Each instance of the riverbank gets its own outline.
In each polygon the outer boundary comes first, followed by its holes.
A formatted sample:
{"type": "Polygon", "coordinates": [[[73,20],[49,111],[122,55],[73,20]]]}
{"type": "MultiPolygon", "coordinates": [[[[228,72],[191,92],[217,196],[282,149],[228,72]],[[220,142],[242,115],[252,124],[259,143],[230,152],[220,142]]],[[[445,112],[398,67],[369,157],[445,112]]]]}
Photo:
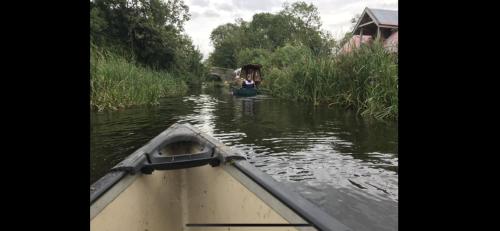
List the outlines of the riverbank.
{"type": "Polygon", "coordinates": [[[278,49],[269,55],[269,59],[258,60],[263,64],[266,75],[262,87],[268,90],[269,94],[281,98],[312,102],[316,105],[327,105],[332,106],[336,105],[352,109],[363,116],[386,120],[397,120],[398,114],[398,73],[397,54],[389,53],[379,43],[371,46],[365,46],[348,54],[333,56],[313,56],[307,48],[288,45],[278,49]]]}
{"type": "Polygon", "coordinates": [[[94,46],[91,46],[91,58],[90,62],[91,84],[91,108],[100,111],[110,109],[112,110],[137,105],[153,105],[158,104],[160,97],[181,95],[187,92],[188,86],[184,80],[166,71],[156,71],[150,68],[140,66],[131,59],[127,59],[111,51],[94,46]]]}

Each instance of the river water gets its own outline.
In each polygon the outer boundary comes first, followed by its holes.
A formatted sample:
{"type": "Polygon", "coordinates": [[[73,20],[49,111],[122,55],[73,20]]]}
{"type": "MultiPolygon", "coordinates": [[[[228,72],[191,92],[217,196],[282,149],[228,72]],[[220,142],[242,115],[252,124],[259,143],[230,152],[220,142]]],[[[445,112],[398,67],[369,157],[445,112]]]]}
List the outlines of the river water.
{"type": "Polygon", "coordinates": [[[101,177],[113,166],[167,128],[175,122],[188,123],[213,136],[232,148],[236,148],[245,153],[252,164],[300,194],[354,230],[397,230],[398,222],[398,128],[396,122],[382,122],[362,118],[342,108],[330,107],[315,107],[310,104],[277,99],[262,95],[246,98],[233,97],[226,89],[205,88],[182,97],[163,98],[159,106],[151,107],[136,107],[120,111],[104,112],[91,112],[91,184],[101,177]]]}

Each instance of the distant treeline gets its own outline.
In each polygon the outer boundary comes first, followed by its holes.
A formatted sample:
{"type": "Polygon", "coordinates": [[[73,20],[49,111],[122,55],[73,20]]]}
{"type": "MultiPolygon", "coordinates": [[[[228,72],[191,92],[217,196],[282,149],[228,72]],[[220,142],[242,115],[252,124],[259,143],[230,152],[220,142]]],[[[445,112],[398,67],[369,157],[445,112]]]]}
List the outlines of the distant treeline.
{"type": "Polygon", "coordinates": [[[229,68],[236,68],[249,61],[247,57],[256,55],[266,56],[268,52],[272,52],[279,48],[289,44],[299,46],[304,46],[310,49],[314,55],[321,56],[330,55],[335,44],[331,34],[321,30],[321,22],[317,8],[312,4],[307,4],[303,2],[297,2],[290,5],[286,3],[281,11],[275,14],[269,13],[261,13],[255,14],[249,23],[241,19],[237,19],[235,23],[230,23],[222,25],[213,30],[210,37],[212,43],[215,49],[208,59],[211,65],[229,68]]]}

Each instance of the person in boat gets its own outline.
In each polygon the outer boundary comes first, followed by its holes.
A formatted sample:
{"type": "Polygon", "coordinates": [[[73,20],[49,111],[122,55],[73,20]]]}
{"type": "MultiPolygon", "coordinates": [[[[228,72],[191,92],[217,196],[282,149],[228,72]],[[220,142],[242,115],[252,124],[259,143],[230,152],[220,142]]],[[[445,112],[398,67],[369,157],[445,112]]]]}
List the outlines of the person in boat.
{"type": "Polygon", "coordinates": [[[247,79],[243,82],[242,87],[245,88],[253,88],[255,87],[255,83],[250,76],[247,76],[247,79]]]}

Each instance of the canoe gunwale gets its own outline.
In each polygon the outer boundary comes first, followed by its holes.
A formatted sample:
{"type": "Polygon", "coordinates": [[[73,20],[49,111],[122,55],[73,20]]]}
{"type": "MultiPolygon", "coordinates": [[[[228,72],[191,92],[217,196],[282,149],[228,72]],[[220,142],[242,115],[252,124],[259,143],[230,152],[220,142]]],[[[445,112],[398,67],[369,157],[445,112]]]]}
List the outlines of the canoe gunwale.
{"type": "Polygon", "coordinates": [[[127,174],[125,171],[115,171],[107,174],[91,185],[90,189],[90,203],[91,205],[118,182],[124,178],[127,174]]]}
{"type": "MultiPolygon", "coordinates": [[[[106,190],[99,194],[99,197],[95,197],[90,207],[90,218],[91,220],[96,216],[109,204],[116,198],[132,184],[140,175],[138,174],[133,175],[126,173],[121,178],[115,181],[113,185],[106,188],[106,190]]],[[[115,173],[113,172],[108,174],[115,173]]]]}

